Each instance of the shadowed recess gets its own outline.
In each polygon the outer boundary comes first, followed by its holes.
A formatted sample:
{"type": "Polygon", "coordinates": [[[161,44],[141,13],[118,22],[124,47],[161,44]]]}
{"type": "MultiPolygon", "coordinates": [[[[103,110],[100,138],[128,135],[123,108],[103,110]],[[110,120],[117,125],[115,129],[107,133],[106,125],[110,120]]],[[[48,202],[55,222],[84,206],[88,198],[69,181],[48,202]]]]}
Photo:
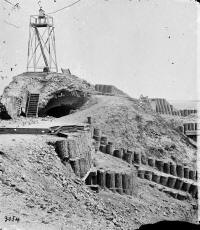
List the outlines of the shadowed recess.
{"type": "Polygon", "coordinates": [[[199,230],[200,228],[200,226],[199,225],[186,222],[182,221],[161,221],[153,224],[149,224],[143,225],[138,229],[141,230],[153,230],[168,229],[173,230],[184,229],[199,230]]]}
{"type": "Polygon", "coordinates": [[[40,111],[39,110],[39,115],[42,116],[48,116],[46,115],[52,116],[57,118],[70,114],[72,111],[73,110],[79,109],[88,99],[88,95],[86,95],[81,92],[76,91],[70,92],[65,90],[61,90],[61,91],[56,92],[53,96],[49,101],[45,108],[40,111]]]}

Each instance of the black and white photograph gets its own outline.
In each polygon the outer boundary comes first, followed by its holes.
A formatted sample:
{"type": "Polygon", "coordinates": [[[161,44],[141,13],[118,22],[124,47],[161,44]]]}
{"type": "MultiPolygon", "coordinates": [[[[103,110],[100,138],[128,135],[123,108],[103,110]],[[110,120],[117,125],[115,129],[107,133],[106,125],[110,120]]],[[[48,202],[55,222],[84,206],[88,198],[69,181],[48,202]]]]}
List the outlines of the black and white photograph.
{"type": "Polygon", "coordinates": [[[200,229],[200,161],[199,142],[200,123],[199,119],[200,99],[200,2],[193,0],[0,0],[0,230],[147,230],[168,229],[173,230],[184,229],[193,230],[200,229]]]}

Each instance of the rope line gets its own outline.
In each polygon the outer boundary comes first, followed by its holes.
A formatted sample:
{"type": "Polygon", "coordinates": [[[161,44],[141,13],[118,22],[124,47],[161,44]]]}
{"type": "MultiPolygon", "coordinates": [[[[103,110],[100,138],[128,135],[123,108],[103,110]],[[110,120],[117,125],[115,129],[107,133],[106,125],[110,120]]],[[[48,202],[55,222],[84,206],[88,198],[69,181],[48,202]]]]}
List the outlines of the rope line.
{"type": "Polygon", "coordinates": [[[7,0],[4,0],[4,1],[13,6],[14,6],[16,5],[7,0]]]}
{"type": "Polygon", "coordinates": [[[16,28],[20,28],[20,26],[18,26],[5,20],[3,22],[8,25],[12,26],[16,28]]]}
{"type": "Polygon", "coordinates": [[[13,6],[14,10],[16,8],[20,8],[19,3],[17,3],[15,4],[7,0],[2,0],[5,2],[13,6]]]}
{"type": "Polygon", "coordinates": [[[74,5],[80,2],[82,0],[78,0],[62,8],[52,12],[48,13],[49,14],[54,14],[63,10],[67,8],[69,8],[74,5]]]}

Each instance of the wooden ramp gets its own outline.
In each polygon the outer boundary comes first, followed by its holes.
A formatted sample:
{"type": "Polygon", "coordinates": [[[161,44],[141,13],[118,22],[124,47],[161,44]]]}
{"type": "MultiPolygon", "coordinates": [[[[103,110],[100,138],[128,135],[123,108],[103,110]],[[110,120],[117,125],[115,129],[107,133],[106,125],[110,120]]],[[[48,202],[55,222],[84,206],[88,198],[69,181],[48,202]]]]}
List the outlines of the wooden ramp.
{"type": "Polygon", "coordinates": [[[37,94],[29,93],[28,95],[26,107],[26,117],[37,117],[38,115],[38,106],[39,98],[39,94],[37,94]]]}

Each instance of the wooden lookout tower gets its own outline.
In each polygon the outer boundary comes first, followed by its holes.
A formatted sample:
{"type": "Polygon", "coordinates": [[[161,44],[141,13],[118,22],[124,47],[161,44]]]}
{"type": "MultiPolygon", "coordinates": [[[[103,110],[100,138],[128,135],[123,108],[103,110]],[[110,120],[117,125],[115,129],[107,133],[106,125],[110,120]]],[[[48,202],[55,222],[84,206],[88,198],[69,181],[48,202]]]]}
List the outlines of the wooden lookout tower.
{"type": "Polygon", "coordinates": [[[57,62],[56,57],[56,52],[55,39],[54,26],[53,17],[50,16],[45,14],[44,10],[40,7],[39,14],[40,15],[31,15],[30,17],[29,34],[28,49],[27,68],[27,72],[58,72],[57,62]]]}

